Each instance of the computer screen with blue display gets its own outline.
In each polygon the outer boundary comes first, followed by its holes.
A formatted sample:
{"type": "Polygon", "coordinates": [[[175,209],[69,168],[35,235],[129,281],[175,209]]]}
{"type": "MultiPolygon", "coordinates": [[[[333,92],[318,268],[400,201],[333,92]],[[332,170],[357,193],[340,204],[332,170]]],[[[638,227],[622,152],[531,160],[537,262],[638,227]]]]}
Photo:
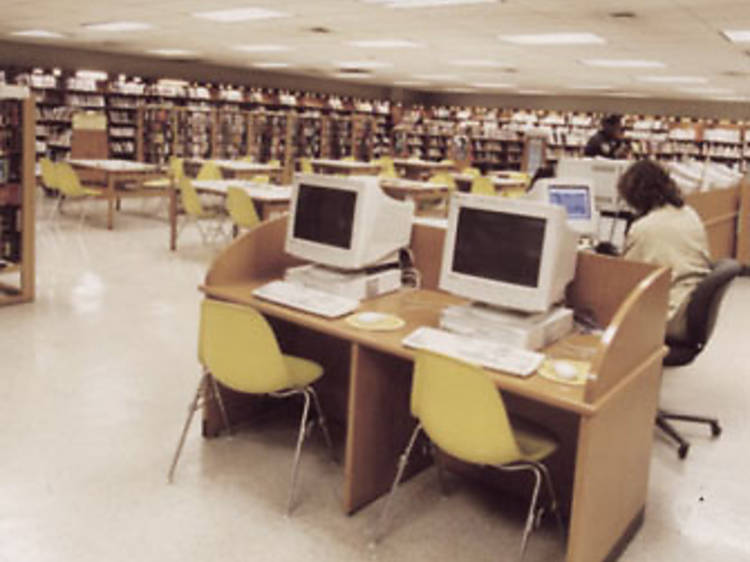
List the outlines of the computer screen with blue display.
{"type": "Polygon", "coordinates": [[[598,214],[595,208],[594,188],[591,181],[585,179],[556,177],[539,180],[534,184],[532,191],[528,193],[527,198],[534,200],[553,204],[565,208],[567,217],[568,225],[579,234],[592,236],[596,234],[598,225],[598,214]]]}

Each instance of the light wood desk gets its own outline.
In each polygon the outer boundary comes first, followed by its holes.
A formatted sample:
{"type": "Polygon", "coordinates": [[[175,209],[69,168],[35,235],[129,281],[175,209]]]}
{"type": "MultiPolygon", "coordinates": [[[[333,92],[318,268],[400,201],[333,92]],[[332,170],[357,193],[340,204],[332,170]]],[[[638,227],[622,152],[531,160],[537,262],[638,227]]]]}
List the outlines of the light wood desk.
{"type": "Polygon", "coordinates": [[[439,172],[452,172],[455,168],[454,164],[428,161],[417,159],[393,159],[394,165],[398,173],[402,176],[408,179],[421,180],[426,180],[432,175],[439,172]]]}
{"type": "MultiPolygon", "coordinates": [[[[252,199],[261,220],[267,220],[288,210],[291,194],[291,187],[268,184],[261,184],[244,180],[193,180],[192,184],[198,193],[217,195],[225,197],[229,187],[237,187],[244,190],[252,199]]],[[[170,233],[170,250],[176,250],[178,205],[177,204],[177,188],[170,187],[169,215],[170,233]]]]}
{"type": "MultiPolygon", "coordinates": [[[[489,178],[495,188],[496,192],[509,191],[525,191],[526,183],[522,181],[490,175],[489,178]]],[[[456,186],[459,191],[466,192],[470,192],[474,176],[470,174],[454,173],[452,175],[456,183],[456,186]]]]}
{"type": "Polygon", "coordinates": [[[186,172],[189,176],[194,177],[204,163],[211,162],[217,165],[221,171],[224,179],[235,179],[251,180],[254,176],[261,175],[269,175],[271,180],[276,183],[281,183],[282,170],[281,166],[264,163],[249,162],[241,160],[209,159],[189,159],[184,162],[186,168],[186,172]]]}
{"type": "MultiPolygon", "coordinates": [[[[592,378],[585,387],[569,387],[535,376],[524,379],[498,373],[491,375],[508,401],[520,403],[526,414],[536,412],[540,418],[559,423],[552,426],[562,439],[560,458],[553,465],[556,482],[569,506],[569,532],[566,558],[567,562],[599,562],[619,551],[642,523],[647,490],[654,417],[658,402],[669,277],[668,270],[591,254],[581,254],[567,300],[575,307],[587,309],[607,328],[601,339],[593,341],[592,378]]],[[[346,426],[343,510],[350,514],[386,492],[392,480],[398,458],[415,423],[409,412],[412,352],[400,344],[402,338],[419,325],[436,325],[441,308],[463,300],[436,290],[444,230],[414,224],[411,247],[423,278],[423,289],[403,291],[364,302],[361,309],[394,312],[407,322],[403,329],[387,333],[359,331],[342,320],[323,319],[253,298],[252,288],[281,275],[285,267],[299,262],[282,252],[287,216],[266,222],[233,242],[213,263],[201,288],[207,296],[255,307],[269,318],[285,351],[306,356],[323,364],[327,372],[320,382],[321,399],[332,420],[342,419],[346,426]]],[[[223,390],[233,421],[242,418],[248,407],[247,398],[223,390]]],[[[208,400],[204,412],[204,435],[214,435],[221,425],[215,405],[208,400]]],[[[414,460],[414,471],[427,464],[424,458],[414,460]]]]}
{"type": "Polygon", "coordinates": [[[326,174],[364,175],[377,175],[381,170],[380,164],[373,164],[356,161],[321,159],[312,159],[311,164],[315,173],[326,174]]]}
{"type": "Polygon", "coordinates": [[[70,164],[80,172],[81,180],[87,183],[99,184],[104,186],[102,197],[108,200],[107,228],[111,230],[114,225],[114,214],[115,206],[119,207],[119,201],[124,198],[163,197],[168,197],[168,190],[157,188],[142,188],[142,184],[150,180],[163,178],[164,174],[156,165],[115,159],[71,159],[70,164]],[[135,186],[131,188],[123,188],[123,184],[135,186]]]}

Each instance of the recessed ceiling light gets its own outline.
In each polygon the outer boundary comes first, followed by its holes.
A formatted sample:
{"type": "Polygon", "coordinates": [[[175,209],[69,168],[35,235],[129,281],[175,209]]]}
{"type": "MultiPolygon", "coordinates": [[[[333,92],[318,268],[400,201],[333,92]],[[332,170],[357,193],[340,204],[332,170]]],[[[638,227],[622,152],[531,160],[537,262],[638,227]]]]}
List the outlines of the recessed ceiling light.
{"type": "Polygon", "coordinates": [[[164,49],[156,49],[148,50],[147,53],[159,56],[168,57],[181,57],[194,56],[197,52],[184,49],[176,49],[166,48],[164,49]]]}
{"type": "Polygon", "coordinates": [[[724,30],[720,33],[728,40],[732,42],[737,43],[750,42],[750,30],[724,30]]]}
{"type": "Polygon", "coordinates": [[[418,74],[413,77],[419,80],[434,81],[455,81],[460,79],[457,75],[451,74],[418,74]]]}
{"type": "Polygon", "coordinates": [[[514,88],[517,86],[514,84],[503,83],[497,82],[477,82],[475,83],[471,83],[471,86],[475,88],[488,89],[501,89],[514,88]]]}
{"type": "Polygon", "coordinates": [[[232,48],[235,50],[244,52],[255,53],[282,52],[291,50],[291,47],[283,45],[273,44],[246,44],[244,45],[237,45],[232,48]]]}
{"type": "Polygon", "coordinates": [[[511,43],[523,45],[569,45],[592,44],[605,44],[605,39],[595,34],[586,32],[568,32],[566,33],[523,34],[511,35],[500,35],[499,39],[511,43]]]}
{"type": "Polygon", "coordinates": [[[151,29],[152,25],[144,22],[126,21],[113,21],[111,22],[103,22],[83,24],[84,28],[91,31],[114,32],[139,31],[151,29]]]}
{"type": "Polygon", "coordinates": [[[458,59],[448,61],[448,64],[455,66],[483,68],[506,68],[511,65],[498,61],[486,59],[458,59]]]}
{"type": "Polygon", "coordinates": [[[41,38],[46,39],[63,38],[64,36],[59,33],[46,30],[36,29],[32,29],[30,30],[24,30],[12,32],[11,35],[15,36],[28,37],[41,38]]]}
{"type": "Polygon", "coordinates": [[[698,84],[707,83],[708,79],[705,77],[693,76],[640,76],[637,80],[644,82],[671,84],[698,84]]]}
{"type": "Polygon", "coordinates": [[[239,8],[224,10],[197,12],[192,13],[193,17],[224,23],[232,23],[244,21],[270,19],[288,17],[290,14],[264,8],[254,7],[239,8]]]}
{"type": "Polygon", "coordinates": [[[394,64],[378,61],[343,61],[334,63],[336,67],[345,69],[349,68],[366,69],[374,69],[392,67],[394,64]]]}
{"type": "Polygon", "coordinates": [[[252,66],[258,68],[263,68],[267,69],[276,68],[286,68],[291,66],[290,63],[283,62],[267,61],[262,61],[260,62],[256,62],[252,63],[252,66]]]}
{"type": "Polygon", "coordinates": [[[648,60],[626,59],[583,59],[579,62],[587,66],[617,68],[662,68],[666,66],[664,63],[658,61],[648,60]]]}
{"type": "Polygon", "coordinates": [[[497,3],[498,0],[362,0],[366,3],[377,4],[381,4],[391,8],[409,8],[430,7],[434,7],[456,5],[481,4],[490,3],[497,3]]]}
{"type": "Polygon", "coordinates": [[[367,48],[390,49],[388,48],[414,48],[423,47],[423,44],[407,40],[391,39],[381,39],[379,40],[367,40],[349,41],[347,44],[354,47],[367,48]]]}

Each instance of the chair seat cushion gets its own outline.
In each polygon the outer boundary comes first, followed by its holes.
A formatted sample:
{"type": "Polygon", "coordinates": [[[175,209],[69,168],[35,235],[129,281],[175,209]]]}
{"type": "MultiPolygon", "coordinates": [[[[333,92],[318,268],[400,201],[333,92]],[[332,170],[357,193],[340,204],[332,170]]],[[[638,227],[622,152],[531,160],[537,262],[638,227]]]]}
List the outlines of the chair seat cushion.
{"type": "Polygon", "coordinates": [[[163,178],[161,179],[156,179],[147,181],[142,183],[142,187],[147,188],[169,188],[171,181],[167,178],[163,178]]]}
{"type": "Polygon", "coordinates": [[[284,355],[283,357],[293,384],[293,388],[302,388],[312,383],[321,377],[323,373],[323,367],[313,361],[290,355],[284,355]]]}
{"type": "Polygon", "coordinates": [[[513,416],[510,421],[513,428],[514,434],[520,450],[523,455],[523,460],[532,461],[538,461],[543,459],[550,455],[557,449],[558,445],[557,440],[554,435],[545,429],[525,419],[513,416]]]}

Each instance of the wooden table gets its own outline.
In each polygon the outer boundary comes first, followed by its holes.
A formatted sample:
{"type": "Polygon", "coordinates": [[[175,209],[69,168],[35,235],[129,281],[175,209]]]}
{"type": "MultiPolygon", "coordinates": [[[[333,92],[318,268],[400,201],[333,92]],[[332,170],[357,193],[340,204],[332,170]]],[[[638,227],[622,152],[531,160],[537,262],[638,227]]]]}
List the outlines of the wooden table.
{"type": "MultiPolygon", "coordinates": [[[[489,177],[497,192],[501,192],[504,190],[509,190],[513,191],[520,190],[525,191],[526,187],[526,182],[517,180],[490,175],[489,177]]],[[[457,189],[462,192],[470,192],[472,183],[475,177],[471,174],[453,173],[452,175],[456,183],[457,189]]]]}
{"type": "MultiPolygon", "coordinates": [[[[519,410],[554,429],[562,445],[549,464],[570,520],[566,558],[567,562],[599,562],[617,554],[642,523],[647,491],[654,418],[659,392],[669,277],[667,269],[590,254],[580,254],[575,279],[568,290],[568,304],[591,312],[606,329],[601,340],[576,336],[568,342],[591,350],[591,378],[584,388],[564,385],[534,375],[526,379],[494,372],[490,373],[511,410],[519,410]]],[[[252,298],[251,289],[282,274],[284,268],[300,262],[283,253],[287,216],[267,222],[235,241],[213,263],[201,288],[207,296],[258,308],[271,320],[283,350],[319,361],[327,371],[318,388],[331,419],[343,416],[346,429],[343,504],[345,513],[352,513],[388,491],[400,455],[415,423],[408,412],[413,352],[401,345],[401,339],[420,325],[436,325],[442,307],[464,301],[436,290],[445,230],[415,224],[411,244],[416,266],[422,273],[422,289],[401,291],[363,302],[361,309],[395,313],[407,322],[401,330],[382,333],[357,330],[341,319],[324,319],[252,298]]],[[[224,389],[232,420],[241,419],[248,406],[247,398],[224,389]]],[[[208,399],[204,412],[204,435],[213,435],[222,425],[213,402],[208,399]]],[[[560,344],[546,351],[563,357],[571,348],[560,344]]],[[[417,470],[428,462],[418,457],[412,466],[417,470]]],[[[529,482],[513,481],[521,489],[529,482]]]]}
{"type": "Polygon", "coordinates": [[[265,163],[258,163],[239,160],[211,159],[189,159],[184,162],[187,166],[186,173],[190,176],[194,177],[202,165],[207,162],[211,162],[217,165],[221,171],[224,179],[230,179],[234,178],[239,179],[249,180],[258,175],[269,175],[271,180],[277,183],[281,183],[282,167],[265,163]]]}
{"type": "Polygon", "coordinates": [[[380,173],[382,167],[378,164],[372,164],[363,162],[342,160],[318,159],[312,159],[311,164],[315,173],[328,174],[361,175],[376,175],[380,173]]]}
{"type": "Polygon", "coordinates": [[[419,212],[421,203],[428,202],[446,203],[440,206],[442,214],[447,214],[447,203],[452,191],[451,187],[446,184],[439,184],[422,181],[397,178],[380,178],[380,187],[389,195],[398,199],[406,199],[414,201],[416,207],[416,211],[419,212]]]}
{"type": "Polygon", "coordinates": [[[432,175],[439,172],[451,172],[455,169],[454,164],[428,161],[417,159],[394,159],[394,165],[398,173],[402,176],[408,179],[421,180],[426,180],[432,175]]]}
{"type": "Polygon", "coordinates": [[[114,225],[114,214],[115,206],[119,207],[119,201],[124,198],[163,197],[168,197],[168,190],[160,188],[145,188],[141,187],[143,183],[150,180],[163,178],[165,174],[156,165],[117,159],[72,159],[70,164],[77,169],[83,182],[104,185],[102,197],[108,200],[107,228],[112,230],[114,225]],[[122,188],[124,183],[135,187],[122,188]]]}
{"type": "MultiPolygon", "coordinates": [[[[288,210],[291,194],[291,187],[259,183],[236,179],[234,180],[193,180],[192,184],[198,193],[210,194],[225,196],[229,187],[237,187],[242,189],[252,198],[261,220],[267,220],[288,210]]],[[[177,189],[170,188],[169,220],[170,226],[170,247],[172,251],[176,250],[177,232],[177,189]]]]}

